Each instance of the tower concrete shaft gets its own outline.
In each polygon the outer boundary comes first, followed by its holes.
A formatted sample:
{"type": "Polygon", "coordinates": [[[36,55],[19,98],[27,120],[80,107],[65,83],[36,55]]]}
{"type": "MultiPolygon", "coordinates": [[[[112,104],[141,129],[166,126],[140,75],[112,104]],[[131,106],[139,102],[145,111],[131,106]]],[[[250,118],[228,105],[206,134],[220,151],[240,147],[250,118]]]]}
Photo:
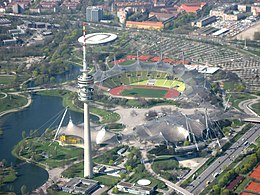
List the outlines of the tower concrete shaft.
{"type": "Polygon", "coordinates": [[[83,102],[84,104],[84,177],[92,178],[93,176],[92,154],[91,145],[91,137],[89,111],[89,102],[90,100],[91,102],[94,89],[93,88],[94,81],[93,77],[89,72],[89,68],[86,59],[86,45],[85,41],[86,31],[86,26],[87,25],[83,24],[83,34],[84,38],[83,47],[83,69],[81,70],[82,74],[78,77],[79,95],[79,100],[83,102]]]}
{"type": "Polygon", "coordinates": [[[89,116],[89,105],[86,103],[84,103],[84,177],[92,178],[93,176],[93,169],[92,158],[91,141],[90,121],[89,116]]]}

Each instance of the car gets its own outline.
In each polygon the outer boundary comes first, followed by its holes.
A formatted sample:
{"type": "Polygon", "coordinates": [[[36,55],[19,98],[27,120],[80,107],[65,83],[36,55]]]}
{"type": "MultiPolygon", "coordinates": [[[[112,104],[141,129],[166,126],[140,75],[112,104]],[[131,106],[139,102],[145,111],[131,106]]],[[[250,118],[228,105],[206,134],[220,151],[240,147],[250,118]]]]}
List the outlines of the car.
{"type": "Polygon", "coordinates": [[[210,183],[210,181],[206,181],[206,184],[209,185],[210,183]]]}

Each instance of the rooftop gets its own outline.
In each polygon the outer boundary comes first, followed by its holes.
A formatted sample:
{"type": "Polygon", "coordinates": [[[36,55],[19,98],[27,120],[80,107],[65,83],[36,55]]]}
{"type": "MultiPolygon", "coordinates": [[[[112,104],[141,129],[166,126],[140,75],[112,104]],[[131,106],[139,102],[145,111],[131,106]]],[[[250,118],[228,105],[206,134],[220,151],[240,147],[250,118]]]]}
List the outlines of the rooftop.
{"type": "Polygon", "coordinates": [[[62,187],[62,190],[67,192],[74,193],[81,193],[85,194],[86,192],[88,195],[88,192],[93,191],[93,188],[96,188],[98,184],[98,182],[94,180],[87,179],[76,177],[77,178],[73,178],[62,187]]]}
{"type": "Polygon", "coordinates": [[[180,9],[185,11],[188,12],[196,13],[197,11],[203,8],[206,4],[205,2],[193,2],[195,3],[190,3],[182,4],[180,7],[180,9]]]}
{"type": "Polygon", "coordinates": [[[137,25],[153,26],[156,26],[163,27],[163,23],[161,22],[156,22],[146,21],[142,22],[130,21],[125,22],[128,24],[137,25]]]}
{"type": "Polygon", "coordinates": [[[90,34],[87,34],[84,39],[84,36],[81,36],[78,40],[81,44],[86,43],[84,44],[94,45],[107,43],[115,40],[116,38],[117,40],[117,35],[109,33],[94,33],[90,34]]]}

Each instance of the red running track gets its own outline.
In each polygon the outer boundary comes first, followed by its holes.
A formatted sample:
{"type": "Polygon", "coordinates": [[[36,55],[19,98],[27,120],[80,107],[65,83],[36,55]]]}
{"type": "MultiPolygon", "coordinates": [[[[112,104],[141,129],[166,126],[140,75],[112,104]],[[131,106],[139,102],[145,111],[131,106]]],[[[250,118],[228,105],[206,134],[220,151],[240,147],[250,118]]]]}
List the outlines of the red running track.
{"type": "Polygon", "coordinates": [[[123,90],[127,89],[136,88],[147,88],[161,90],[168,90],[165,96],[163,97],[166,98],[174,98],[179,96],[180,94],[177,90],[173,89],[159,87],[151,86],[122,86],[114,88],[109,91],[111,95],[118,96],[120,96],[120,94],[123,90]]]}

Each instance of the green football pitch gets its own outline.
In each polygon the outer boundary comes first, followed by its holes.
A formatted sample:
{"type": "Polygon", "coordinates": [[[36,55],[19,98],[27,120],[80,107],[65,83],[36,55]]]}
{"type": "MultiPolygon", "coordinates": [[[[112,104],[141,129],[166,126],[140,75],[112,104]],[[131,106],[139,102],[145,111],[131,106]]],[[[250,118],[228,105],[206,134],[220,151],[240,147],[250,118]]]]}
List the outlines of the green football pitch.
{"type": "Polygon", "coordinates": [[[146,97],[163,98],[166,94],[168,90],[149,89],[147,88],[133,88],[129,89],[124,89],[121,93],[120,95],[126,96],[130,96],[145,97],[146,97]]]}
{"type": "MultiPolygon", "coordinates": [[[[156,79],[156,82],[155,80],[154,86],[168,88],[175,88],[177,91],[182,92],[185,90],[185,85],[182,81],[174,80],[160,79],[156,79]]],[[[142,80],[144,81],[140,81],[132,83],[130,84],[132,85],[147,85],[149,81],[150,80],[142,80]]]]}

